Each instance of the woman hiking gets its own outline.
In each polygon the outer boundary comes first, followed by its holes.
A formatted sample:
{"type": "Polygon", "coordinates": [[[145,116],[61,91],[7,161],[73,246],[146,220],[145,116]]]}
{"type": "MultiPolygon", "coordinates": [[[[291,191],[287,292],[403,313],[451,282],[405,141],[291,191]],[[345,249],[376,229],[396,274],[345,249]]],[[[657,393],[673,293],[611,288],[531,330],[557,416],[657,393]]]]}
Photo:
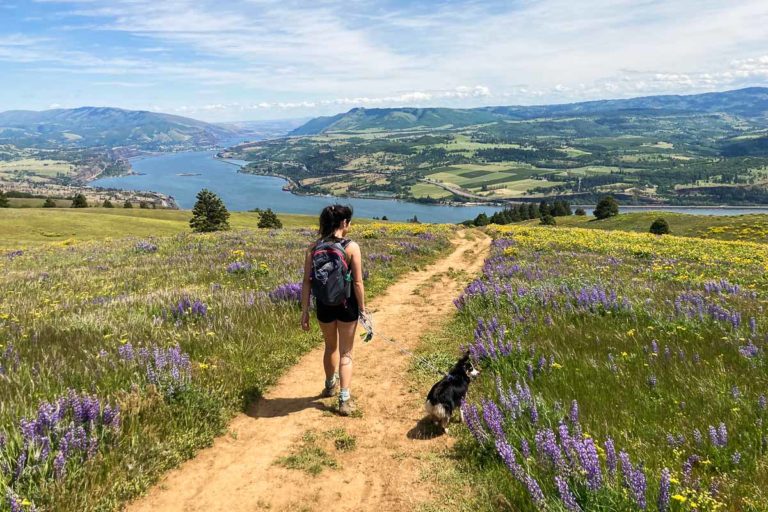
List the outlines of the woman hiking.
{"type": "Polygon", "coordinates": [[[310,294],[314,295],[316,300],[316,314],[326,344],[323,361],[326,379],[322,395],[329,398],[334,395],[336,386],[340,384],[338,413],[346,417],[357,409],[350,395],[350,388],[352,376],[352,355],[358,319],[361,315],[365,315],[365,304],[361,252],[358,244],[346,238],[352,218],[352,208],[339,205],[331,205],[322,210],[319,221],[320,238],[310,246],[305,258],[302,292],[302,307],[301,326],[305,331],[309,330],[310,294]]]}

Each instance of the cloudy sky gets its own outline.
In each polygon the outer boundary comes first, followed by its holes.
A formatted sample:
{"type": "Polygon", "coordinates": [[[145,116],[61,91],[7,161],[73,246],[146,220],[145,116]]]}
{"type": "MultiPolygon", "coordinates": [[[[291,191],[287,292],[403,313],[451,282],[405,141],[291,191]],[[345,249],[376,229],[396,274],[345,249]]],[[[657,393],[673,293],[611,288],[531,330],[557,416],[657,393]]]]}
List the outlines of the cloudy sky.
{"type": "Polygon", "coordinates": [[[164,111],[212,121],[291,118],[336,113],[357,106],[465,106],[550,103],[668,93],[691,93],[768,84],[768,0],[505,0],[501,1],[313,0],[0,0],[0,109],[39,109],[93,105],[164,111]]]}

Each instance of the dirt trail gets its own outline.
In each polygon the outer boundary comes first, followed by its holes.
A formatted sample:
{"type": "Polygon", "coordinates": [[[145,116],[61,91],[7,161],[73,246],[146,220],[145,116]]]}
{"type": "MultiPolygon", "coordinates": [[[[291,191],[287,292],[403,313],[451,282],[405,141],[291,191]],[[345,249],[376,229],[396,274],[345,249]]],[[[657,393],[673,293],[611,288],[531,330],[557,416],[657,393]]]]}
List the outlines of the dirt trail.
{"type": "MultiPolygon", "coordinates": [[[[321,347],[312,351],[282,377],[276,386],[247,413],[236,417],[230,425],[230,434],[217,439],[214,445],[169,474],[145,497],[129,505],[128,511],[304,511],[353,510],[357,511],[408,510],[430,499],[429,483],[422,478],[423,454],[446,446],[446,436],[425,440],[413,435],[420,419],[426,390],[410,388],[406,373],[410,361],[395,345],[379,338],[368,345],[356,344],[352,393],[363,413],[361,418],[342,418],[327,412],[334,399],[322,399],[318,396],[324,379],[321,347]],[[340,467],[326,470],[315,477],[274,464],[277,459],[290,453],[305,432],[311,429],[320,433],[342,427],[357,439],[357,449],[347,452],[331,450],[340,467]]],[[[491,240],[477,231],[475,241],[458,232],[452,253],[424,270],[407,274],[369,305],[375,316],[377,332],[413,348],[423,334],[440,326],[453,310],[452,302],[472,275],[480,270],[491,240]],[[448,270],[465,271],[458,275],[448,270]]]]}

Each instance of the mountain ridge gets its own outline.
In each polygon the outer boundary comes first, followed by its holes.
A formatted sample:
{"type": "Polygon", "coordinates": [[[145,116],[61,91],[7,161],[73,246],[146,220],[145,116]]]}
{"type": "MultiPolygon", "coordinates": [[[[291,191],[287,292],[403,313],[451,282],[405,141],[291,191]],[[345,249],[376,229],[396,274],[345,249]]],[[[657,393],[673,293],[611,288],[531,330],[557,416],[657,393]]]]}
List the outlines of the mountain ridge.
{"type": "Polygon", "coordinates": [[[735,90],[687,95],[660,95],[621,99],[611,99],[559,104],[524,106],[520,105],[479,107],[467,109],[456,109],[441,107],[354,108],[345,113],[315,118],[291,132],[293,136],[371,130],[380,131],[450,127],[454,128],[501,121],[522,121],[550,117],[602,115],[610,113],[625,113],[636,110],[648,114],[668,113],[673,114],[721,113],[739,116],[768,125],[768,87],[749,87],[735,90]]]}
{"type": "Polygon", "coordinates": [[[70,109],[53,109],[40,111],[28,110],[12,110],[0,112],[0,144],[12,144],[24,147],[38,146],[47,147],[100,147],[134,146],[141,149],[158,150],[188,147],[211,146],[238,134],[232,129],[186,117],[143,110],[130,110],[112,107],[84,106],[70,109]]]}

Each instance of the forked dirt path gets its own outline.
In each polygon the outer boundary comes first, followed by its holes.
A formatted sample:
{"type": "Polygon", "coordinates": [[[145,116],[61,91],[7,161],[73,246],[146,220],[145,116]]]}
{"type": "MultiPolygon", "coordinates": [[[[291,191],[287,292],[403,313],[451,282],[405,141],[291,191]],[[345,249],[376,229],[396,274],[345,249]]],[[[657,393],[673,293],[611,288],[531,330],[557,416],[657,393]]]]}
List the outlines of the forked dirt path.
{"type": "MultiPolygon", "coordinates": [[[[342,418],[327,411],[333,400],[318,397],[323,383],[322,348],[313,350],[283,376],[275,387],[246,413],[236,417],[230,425],[230,434],[218,438],[213,445],[169,474],[143,498],[129,505],[128,511],[319,511],[410,511],[431,497],[428,479],[423,478],[424,454],[447,446],[446,436],[425,440],[412,435],[422,415],[424,397],[427,390],[410,388],[406,374],[410,361],[394,344],[379,338],[367,345],[356,344],[352,393],[362,411],[362,417],[342,418]],[[340,468],[326,470],[315,477],[274,464],[278,458],[288,455],[306,431],[324,432],[341,427],[358,440],[356,449],[346,452],[330,449],[340,468]]],[[[458,231],[451,254],[423,270],[407,274],[368,305],[375,314],[376,331],[412,349],[422,335],[439,327],[453,311],[452,301],[472,276],[480,270],[491,241],[485,234],[473,231],[473,237],[458,231]]]]}

